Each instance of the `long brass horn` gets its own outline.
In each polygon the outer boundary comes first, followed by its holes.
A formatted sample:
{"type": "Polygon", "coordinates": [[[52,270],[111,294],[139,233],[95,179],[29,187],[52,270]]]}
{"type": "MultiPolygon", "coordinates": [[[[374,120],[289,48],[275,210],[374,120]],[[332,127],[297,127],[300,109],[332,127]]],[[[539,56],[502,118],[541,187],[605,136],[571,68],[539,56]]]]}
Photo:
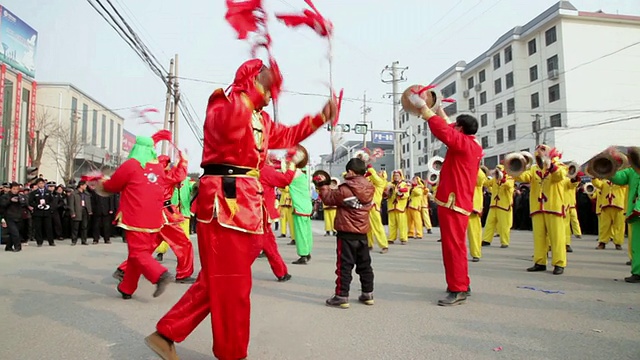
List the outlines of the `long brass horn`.
{"type": "Polygon", "coordinates": [[[438,184],[439,180],[439,173],[430,172],[428,175],[427,180],[428,184],[435,186],[438,184]]]}
{"type": "Polygon", "coordinates": [[[411,102],[408,98],[415,92],[420,92],[421,90],[425,90],[420,93],[420,97],[426,102],[427,106],[435,112],[440,106],[441,102],[441,94],[430,86],[427,90],[423,85],[412,85],[406,89],[403,93],[401,97],[401,106],[406,112],[415,116],[420,116],[420,109],[416,108],[411,102]]]}
{"type": "Polygon", "coordinates": [[[594,194],[596,190],[596,187],[590,182],[588,182],[583,185],[583,190],[586,194],[590,196],[594,194]]]}
{"type": "Polygon", "coordinates": [[[484,173],[484,174],[488,176],[490,172],[489,168],[484,165],[481,165],[480,168],[484,173]]]}
{"type": "Polygon", "coordinates": [[[622,159],[614,157],[614,152],[608,149],[598,154],[588,161],[588,165],[589,173],[595,177],[602,179],[606,179],[611,177],[621,168],[622,164],[622,159]]]}
{"type": "Polygon", "coordinates": [[[577,163],[572,161],[567,163],[566,164],[566,165],[568,169],[567,176],[572,179],[574,179],[577,177],[580,167],[581,166],[577,163]]]}
{"type": "Polygon", "coordinates": [[[439,173],[442,167],[444,160],[442,157],[438,156],[433,156],[429,161],[427,165],[427,168],[429,172],[434,173],[439,173]]]}
{"type": "Polygon", "coordinates": [[[506,155],[504,159],[504,164],[505,172],[511,176],[516,177],[522,174],[527,168],[528,160],[520,153],[511,153],[506,155]]]}
{"type": "Polygon", "coordinates": [[[527,169],[531,167],[534,163],[535,162],[535,158],[530,152],[526,151],[521,151],[520,154],[524,156],[527,161],[527,165],[526,167],[527,169]]]}
{"type": "Polygon", "coordinates": [[[629,166],[631,166],[636,172],[640,174],[640,147],[628,147],[627,151],[629,166]]]}

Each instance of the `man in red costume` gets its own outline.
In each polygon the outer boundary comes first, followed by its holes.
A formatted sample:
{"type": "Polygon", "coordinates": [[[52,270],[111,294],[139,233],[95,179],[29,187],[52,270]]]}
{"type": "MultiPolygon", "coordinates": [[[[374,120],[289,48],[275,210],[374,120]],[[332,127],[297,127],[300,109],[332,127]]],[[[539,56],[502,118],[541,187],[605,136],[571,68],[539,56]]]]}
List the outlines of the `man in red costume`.
{"type": "Polygon", "coordinates": [[[166,268],[159,264],[152,256],[154,250],[158,243],[157,239],[164,222],[162,211],[163,197],[166,181],[164,167],[159,163],[154,149],[155,143],[151,137],[138,136],[127,160],[119,167],[109,179],[101,179],[96,188],[99,192],[103,190],[109,193],[120,193],[120,204],[115,219],[116,225],[124,229],[128,251],[128,270],[117,288],[124,299],[130,299],[137,288],[139,279],[142,275],[157,286],[153,296],[157,297],[163,293],[168,283],[174,280],[166,268]]]}
{"type": "MultiPolygon", "coordinates": [[[[182,152],[180,152],[178,164],[171,168],[170,165],[170,158],[165,155],[159,155],[158,160],[165,170],[164,197],[163,209],[165,222],[156,240],[160,242],[166,241],[175,254],[177,259],[176,276],[176,282],[181,283],[190,284],[195,282],[195,278],[191,277],[194,271],[194,253],[192,243],[183,230],[180,224],[184,221],[184,217],[179,210],[177,206],[171,203],[173,192],[180,183],[187,177],[188,167],[188,161],[182,152]]],[[[114,272],[113,277],[121,281],[127,268],[127,261],[125,260],[114,272]]]]}
{"type": "Polygon", "coordinates": [[[262,248],[262,236],[269,226],[259,177],[269,149],[292,148],[337,115],[336,103],[331,99],[318,115],[305,117],[298,125],[290,127],[274,122],[263,109],[279,91],[279,73],[265,66],[261,60],[254,59],[246,62],[238,69],[229,94],[218,88],[209,98],[204,128],[204,142],[202,166],[204,170],[197,199],[197,232],[202,269],[196,281],[176,304],[157,324],[157,331],[145,339],[147,345],[164,359],[177,359],[174,342],[181,342],[211,313],[214,356],[222,360],[236,360],[246,358],[250,335],[250,295],[252,283],[251,266],[262,248]]]}
{"type": "Polygon", "coordinates": [[[428,107],[423,99],[417,94],[411,94],[410,99],[412,104],[420,109],[421,117],[426,120],[433,135],[447,146],[447,153],[441,169],[439,185],[434,199],[438,206],[438,215],[442,238],[442,248],[446,279],[449,293],[446,298],[438,301],[439,306],[450,306],[463,303],[466,299],[470,284],[468,269],[466,238],[469,216],[473,210],[473,203],[474,191],[481,159],[483,154],[481,147],[474,136],[478,128],[477,120],[469,115],[461,115],[457,117],[455,123],[447,124],[448,120],[445,113],[440,106],[437,115],[428,107]]]}

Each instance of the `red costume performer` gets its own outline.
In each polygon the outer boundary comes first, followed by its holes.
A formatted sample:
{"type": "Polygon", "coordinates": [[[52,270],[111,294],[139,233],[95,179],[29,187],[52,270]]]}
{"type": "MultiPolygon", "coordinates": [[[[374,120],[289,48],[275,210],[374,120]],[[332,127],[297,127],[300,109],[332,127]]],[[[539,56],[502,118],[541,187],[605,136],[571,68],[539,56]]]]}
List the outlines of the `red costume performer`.
{"type": "MultiPolygon", "coordinates": [[[[263,188],[264,195],[264,202],[267,212],[269,225],[275,219],[279,219],[280,214],[276,206],[276,199],[275,188],[283,188],[289,185],[295,176],[295,171],[290,168],[284,173],[277,171],[272,165],[264,165],[260,172],[260,182],[263,188]]],[[[283,260],[279,252],[274,233],[270,225],[265,227],[265,231],[262,237],[263,250],[269,262],[271,268],[274,274],[280,282],[288,281],[291,277],[283,260]]]]}
{"type": "Polygon", "coordinates": [[[117,288],[124,299],[130,299],[137,288],[139,279],[142,275],[158,287],[152,296],[157,297],[163,292],[167,284],[172,281],[172,277],[167,270],[154,259],[152,255],[158,243],[157,239],[163,223],[162,205],[166,179],[163,166],[158,162],[154,147],[154,140],[149,137],[138,136],[127,161],[122,164],[109,179],[103,179],[98,187],[109,193],[120,193],[120,204],[115,219],[117,225],[125,230],[128,250],[128,270],[117,288]]]}
{"type": "MultiPolygon", "coordinates": [[[[184,221],[184,217],[181,213],[176,205],[171,204],[171,199],[176,188],[187,176],[188,168],[188,162],[182,152],[180,152],[180,159],[177,165],[169,170],[170,158],[165,155],[159,155],[158,160],[165,170],[164,192],[163,196],[164,200],[163,206],[163,210],[165,222],[156,240],[158,244],[165,240],[175,254],[177,259],[176,276],[176,282],[183,283],[192,283],[196,280],[190,276],[194,273],[194,253],[192,243],[185,233],[180,224],[184,221]]],[[[115,278],[123,277],[127,267],[127,261],[125,260],[118,268],[114,274],[115,278]]]]}
{"type": "Polygon", "coordinates": [[[456,122],[448,125],[446,116],[441,107],[438,111],[439,115],[434,114],[426,105],[419,95],[415,94],[411,96],[411,102],[421,110],[421,116],[426,120],[433,135],[447,146],[447,152],[441,169],[439,185],[434,198],[438,206],[438,214],[442,238],[441,242],[446,279],[448,286],[449,296],[445,299],[439,300],[438,305],[445,306],[458,304],[464,301],[469,290],[469,283],[466,238],[469,216],[473,210],[473,200],[478,171],[483,153],[482,148],[474,136],[478,127],[477,120],[469,115],[458,116],[456,122]]]}
{"type": "Polygon", "coordinates": [[[202,269],[196,281],[176,304],[157,324],[157,331],[145,339],[147,345],[164,359],[178,359],[173,341],[182,342],[210,313],[213,333],[213,354],[220,360],[236,360],[246,358],[250,336],[250,296],[252,284],[251,265],[262,248],[262,236],[269,226],[265,209],[259,170],[264,164],[268,149],[281,149],[293,147],[336,116],[336,105],[331,99],[320,114],[306,117],[297,125],[290,127],[274,122],[262,108],[267,105],[274,90],[271,85],[276,74],[256,58],[246,62],[238,69],[229,94],[218,88],[209,98],[204,127],[203,170],[197,198],[197,233],[202,269]]]}

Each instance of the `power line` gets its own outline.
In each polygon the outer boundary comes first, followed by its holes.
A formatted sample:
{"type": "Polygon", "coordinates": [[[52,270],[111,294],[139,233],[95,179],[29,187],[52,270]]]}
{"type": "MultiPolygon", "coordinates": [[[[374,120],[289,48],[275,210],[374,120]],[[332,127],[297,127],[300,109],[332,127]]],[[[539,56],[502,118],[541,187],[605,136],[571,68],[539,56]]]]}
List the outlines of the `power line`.
{"type": "MultiPolygon", "coordinates": [[[[126,110],[149,106],[158,104],[160,102],[155,102],[157,103],[150,103],[133,106],[122,107],[118,108],[107,108],[95,109],[95,111],[102,112],[112,112],[126,110]]],[[[35,105],[58,110],[83,111],[78,109],[67,108],[37,103],[37,101],[35,105]]]]}

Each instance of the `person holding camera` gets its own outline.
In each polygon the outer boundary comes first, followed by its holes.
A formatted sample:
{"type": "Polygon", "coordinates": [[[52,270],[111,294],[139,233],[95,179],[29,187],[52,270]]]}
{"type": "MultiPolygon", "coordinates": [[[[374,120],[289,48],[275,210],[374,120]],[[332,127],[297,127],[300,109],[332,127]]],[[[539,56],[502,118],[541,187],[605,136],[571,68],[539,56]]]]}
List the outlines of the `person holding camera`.
{"type": "Polygon", "coordinates": [[[21,242],[19,230],[21,225],[23,212],[28,207],[27,199],[24,195],[20,193],[20,184],[14,182],[10,184],[10,191],[0,197],[0,206],[3,216],[1,222],[2,228],[7,229],[10,238],[5,247],[5,251],[10,251],[17,252],[21,251],[21,242]]]}

